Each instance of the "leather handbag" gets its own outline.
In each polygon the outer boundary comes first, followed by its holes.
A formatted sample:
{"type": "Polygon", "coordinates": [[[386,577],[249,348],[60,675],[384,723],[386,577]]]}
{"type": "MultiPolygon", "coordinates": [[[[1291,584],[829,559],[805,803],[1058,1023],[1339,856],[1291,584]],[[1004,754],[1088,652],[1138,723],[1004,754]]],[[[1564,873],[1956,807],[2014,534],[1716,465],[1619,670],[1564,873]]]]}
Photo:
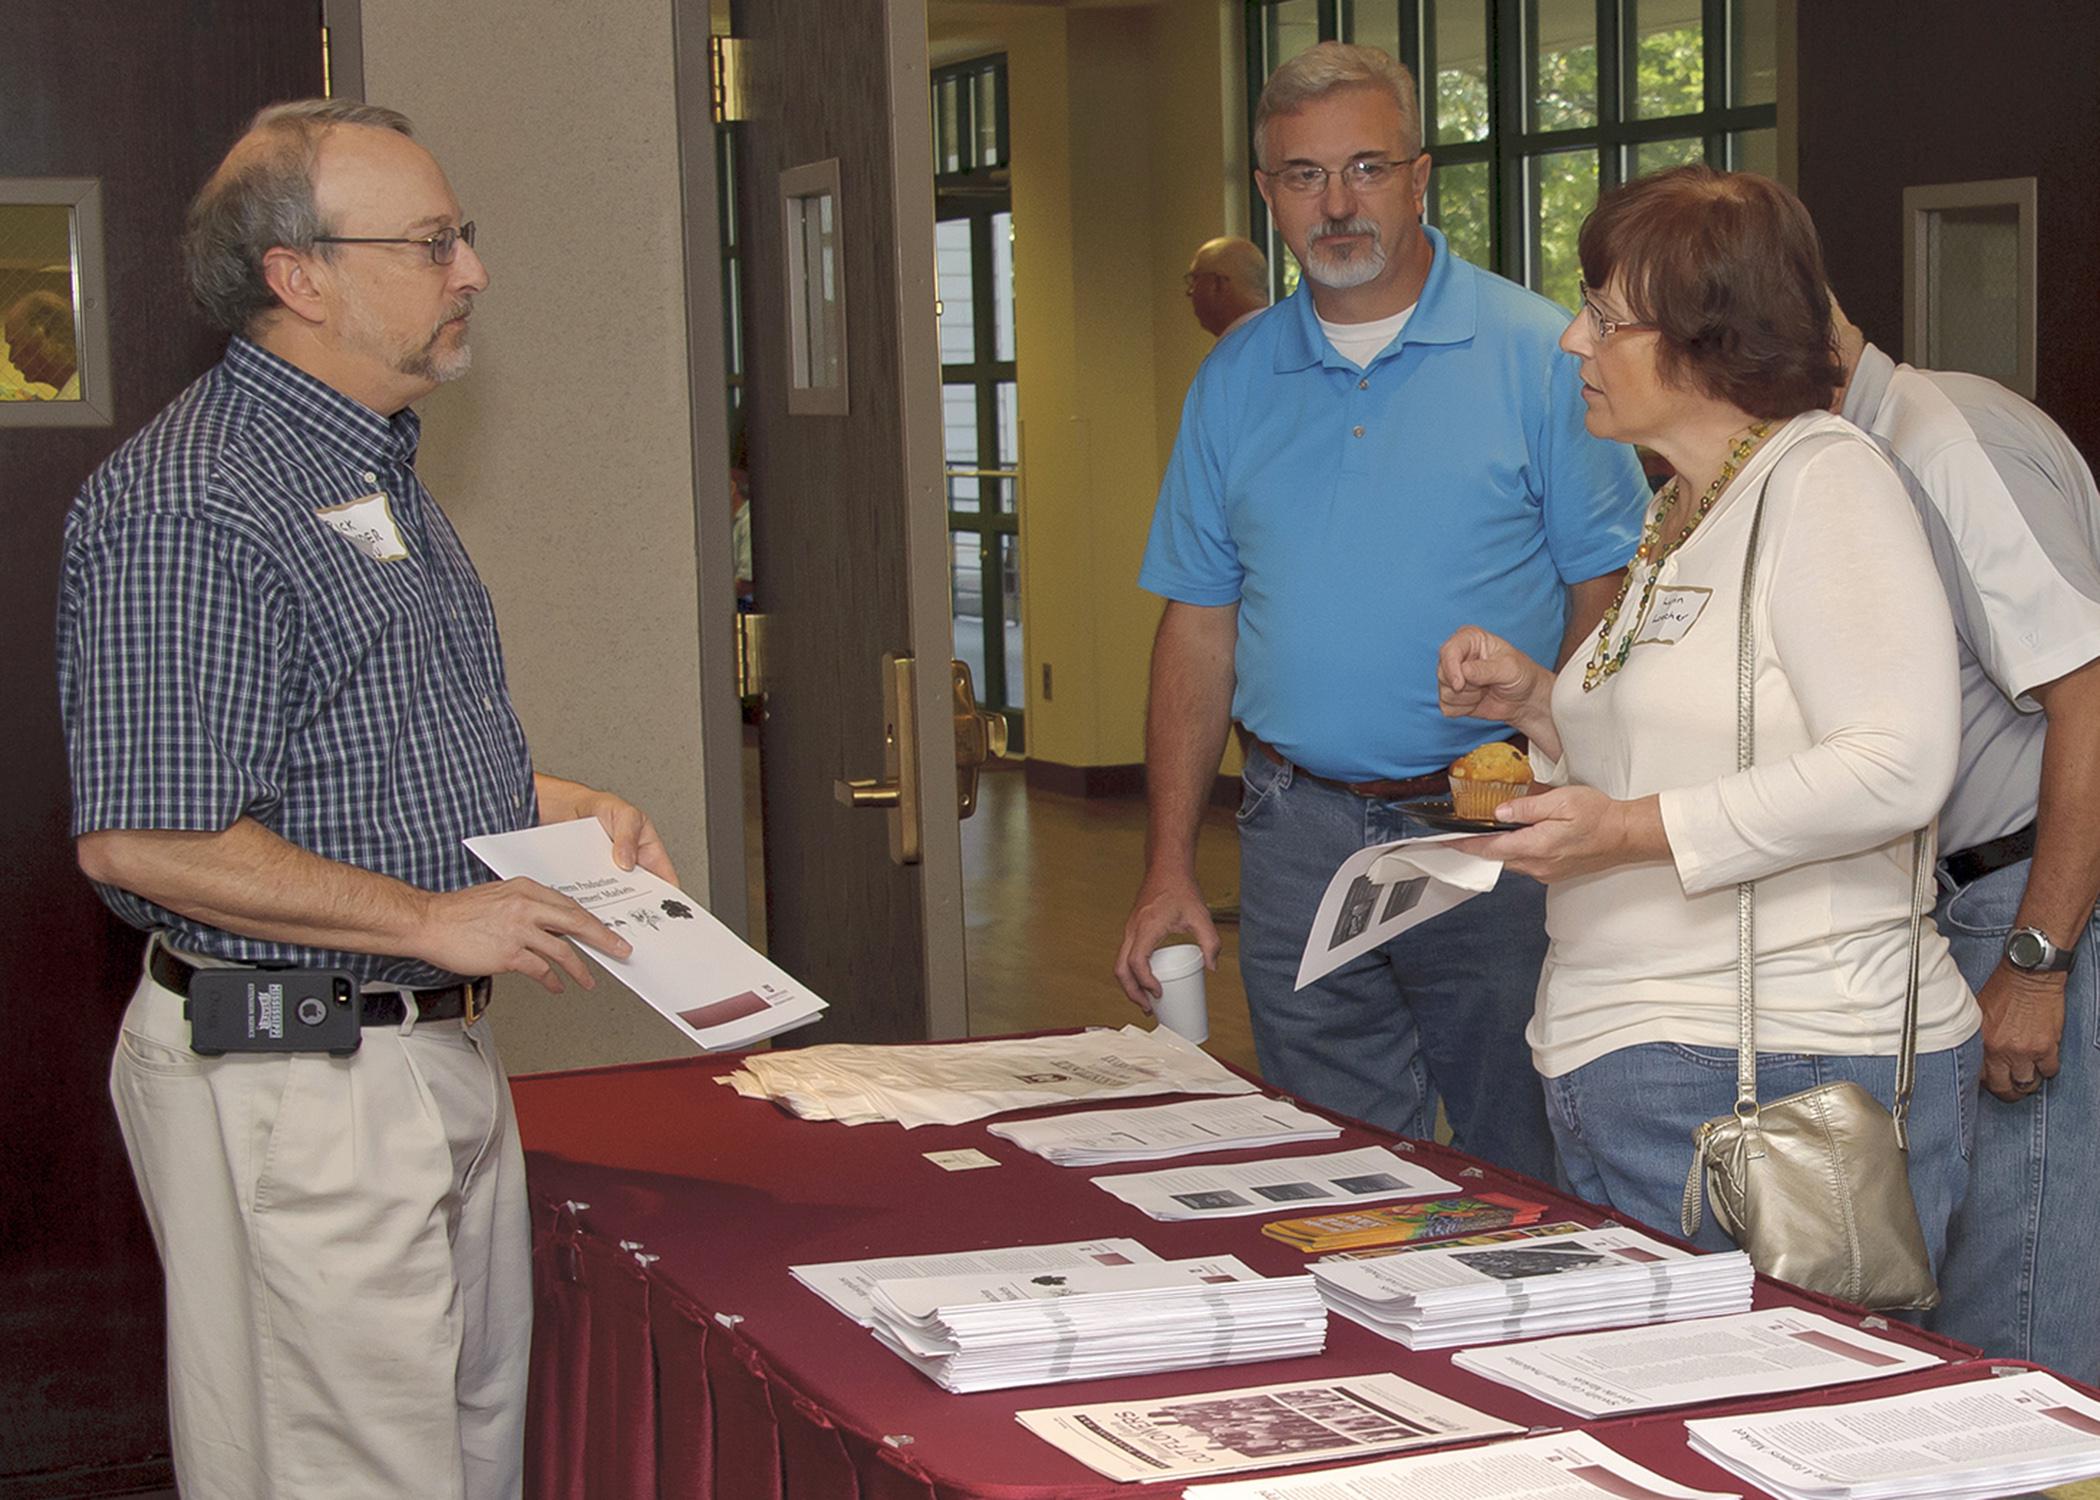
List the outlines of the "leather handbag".
{"type": "MultiPolygon", "coordinates": [[[[1738,884],[1738,1093],[1733,1112],[1698,1126],[1682,1210],[1682,1230],[1688,1238],[1700,1227],[1702,1175],[1716,1220],[1763,1274],[1874,1309],[1929,1309],[1940,1300],[1909,1182],[1907,1118],[1915,1075],[1921,935],[1929,880],[1926,830],[1914,834],[1909,969],[1893,1112],[1855,1081],[1832,1082],[1762,1105],[1757,1098],[1754,917],[1754,881],[1738,884]]],[[[1765,495],[1761,488],[1746,550],[1739,618],[1738,677],[1738,768],[1749,769],[1754,757],[1754,674],[1752,588],[1765,495]]]]}

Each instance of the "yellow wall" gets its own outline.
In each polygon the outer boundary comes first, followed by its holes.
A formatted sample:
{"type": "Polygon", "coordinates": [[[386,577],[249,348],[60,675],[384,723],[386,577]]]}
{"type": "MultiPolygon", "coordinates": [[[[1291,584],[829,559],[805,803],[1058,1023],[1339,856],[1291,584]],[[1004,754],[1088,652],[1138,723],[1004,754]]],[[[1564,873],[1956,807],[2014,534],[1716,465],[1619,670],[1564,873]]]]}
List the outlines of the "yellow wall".
{"type": "Polygon", "coordinates": [[[1060,9],[933,1],[929,16],[936,63],[999,50],[1008,56],[1015,244],[1016,339],[1023,466],[1022,559],[1029,755],[1072,766],[1127,764],[1142,760],[1147,661],[1160,604],[1134,582],[1188,379],[1211,343],[1190,313],[1181,278],[1194,247],[1216,234],[1244,229],[1237,31],[1239,9],[1228,0],[1167,0],[1166,4],[1060,9]],[[1042,697],[1043,665],[1052,669],[1053,695],[1042,697]]]}

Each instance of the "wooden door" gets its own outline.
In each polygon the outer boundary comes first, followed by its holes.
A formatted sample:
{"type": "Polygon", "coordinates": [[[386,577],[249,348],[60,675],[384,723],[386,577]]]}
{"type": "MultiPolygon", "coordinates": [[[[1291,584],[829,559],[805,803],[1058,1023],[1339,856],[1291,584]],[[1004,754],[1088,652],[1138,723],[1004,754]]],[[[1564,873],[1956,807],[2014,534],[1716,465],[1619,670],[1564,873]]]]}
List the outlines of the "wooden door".
{"type": "Polygon", "coordinates": [[[765,709],[760,731],[768,953],[834,1005],[805,1041],[896,1041],[966,1031],[947,580],[934,280],[934,222],[924,0],[738,0],[732,17],[761,77],[755,118],[736,126],[746,415],[757,608],[766,616],[765,709]],[[795,411],[783,185],[822,163],[837,162],[835,272],[844,285],[844,412],[795,411]],[[840,805],[834,783],[883,773],[885,723],[883,654],[915,658],[921,853],[916,864],[893,861],[886,812],[840,805]]]}
{"type": "Polygon", "coordinates": [[[8,536],[7,586],[0,590],[0,701],[6,702],[6,778],[0,797],[0,883],[7,920],[0,928],[0,1154],[0,1496],[114,1493],[167,1475],[160,1267],[139,1208],[106,1088],[119,1016],[138,975],[141,937],[110,918],[76,867],[68,829],[69,789],[56,703],[53,648],[57,570],[64,516],[77,489],[102,458],[216,359],[224,342],[190,312],[176,251],[187,202],[252,113],[267,102],[321,92],[320,7],[263,0],[192,0],[144,5],[118,0],[77,1],[7,6],[0,22],[0,90],[8,123],[0,133],[0,177],[100,179],[114,421],[106,427],[0,427],[0,517],[8,536]]]}

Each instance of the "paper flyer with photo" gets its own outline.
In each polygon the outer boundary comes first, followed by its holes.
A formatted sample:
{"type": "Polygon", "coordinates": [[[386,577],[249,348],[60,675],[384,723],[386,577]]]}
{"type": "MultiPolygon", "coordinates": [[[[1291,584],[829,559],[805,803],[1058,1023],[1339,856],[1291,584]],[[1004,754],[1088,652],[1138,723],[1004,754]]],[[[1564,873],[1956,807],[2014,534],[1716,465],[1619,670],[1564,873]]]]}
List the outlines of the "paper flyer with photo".
{"type": "Polygon", "coordinates": [[[1440,834],[1368,847],[1348,857],[1332,877],[1315,917],[1294,986],[1301,989],[1358,956],[1496,886],[1502,864],[1443,846],[1472,834],[1440,834]]]}
{"type": "Polygon", "coordinates": [[[1456,1186],[1383,1147],[1366,1147],[1344,1152],[1093,1178],[1093,1184],[1157,1219],[1172,1221],[1243,1216],[1290,1208],[1456,1193],[1456,1186]]]}
{"type": "Polygon", "coordinates": [[[1594,1280],[1634,1272],[1661,1284],[1669,1264],[1694,1260],[1694,1253],[1621,1226],[1612,1225],[1520,1244],[1421,1246],[1414,1253],[1319,1268],[1321,1279],[1372,1301],[1411,1302],[1427,1294],[1444,1293],[1449,1300],[1519,1301],[1541,1290],[1541,1278],[1554,1278],[1552,1290],[1566,1292],[1594,1280]]]}
{"type": "Polygon", "coordinates": [[[1123,1482],[1182,1480],[1260,1468],[1333,1460],[1522,1431],[1520,1427],[1486,1415],[1393,1375],[1374,1375],[1016,1412],[1022,1426],[1110,1479],[1123,1482]]]}
{"type": "Polygon", "coordinates": [[[1451,1357],[1454,1366],[1511,1386],[1564,1409],[1593,1417],[1756,1397],[1898,1375],[1943,1363],[1937,1355],[1798,1308],[1771,1308],[1683,1323],[1560,1336],[1500,1347],[1463,1349],[1451,1357]]]}
{"type": "Polygon", "coordinates": [[[1739,1493],[1698,1490],[1673,1482],[1625,1457],[1587,1433],[1574,1432],[1494,1443],[1455,1452],[1412,1456],[1304,1475],[1199,1485],[1183,1491],[1187,1500],[1415,1500],[1420,1497],[1478,1500],[1741,1500],[1739,1493]]]}
{"type": "Polygon", "coordinates": [[[1079,1166],[1251,1148],[1266,1145],[1338,1137],[1341,1129],[1335,1122],[1310,1114],[1285,1100],[1241,1097],[1192,1100],[1159,1106],[1083,1112],[992,1124],[987,1130],[1061,1166],[1079,1166]]]}
{"type": "Polygon", "coordinates": [[[985,1273],[1044,1272],[1090,1267],[1159,1263],[1160,1257],[1133,1239],[1112,1238],[1090,1241],[899,1256],[795,1266],[788,1268],[795,1278],[847,1316],[864,1325],[873,1324],[872,1293],[878,1281],[985,1273]]]}
{"type": "Polygon", "coordinates": [[[827,1003],[747,945],[688,894],[641,868],[621,872],[613,862],[611,840],[597,819],[587,818],[464,840],[467,848],[500,878],[528,878],[570,897],[632,945],[631,955],[622,961],[580,945],[580,950],[621,981],[699,1047],[709,1051],[732,1050],[819,1019],[827,1003]]]}

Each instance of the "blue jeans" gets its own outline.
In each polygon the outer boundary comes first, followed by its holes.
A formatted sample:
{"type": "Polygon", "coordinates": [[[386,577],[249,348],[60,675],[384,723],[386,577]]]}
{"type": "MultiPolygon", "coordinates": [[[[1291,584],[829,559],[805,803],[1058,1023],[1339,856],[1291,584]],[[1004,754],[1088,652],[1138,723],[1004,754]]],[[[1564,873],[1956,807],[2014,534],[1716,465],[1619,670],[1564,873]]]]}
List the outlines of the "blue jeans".
{"type": "MultiPolygon", "coordinates": [[[[1692,1134],[1697,1125],[1733,1110],[1737,1059],[1733,1049],[1654,1043],[1624,1047],[1546,1082],[1547,1110],[1572,1192],[1649,1227],[1678,1235],[1684,1188],[1693,1157],[1692,1134]]],[[[1909,1178],[1928,1249],[1936,1268],[1942,1262],[1949,1222],[1963,1198],[1969,1175],[1981,1054],[1979,1037],[1957,1047],[1919,1056],[1909,1120],[1909,1178]]],[[[1861,1084],[1886,1106],[1893,1104],[1896,1057],[1774,1053],[1759,1055],[1758,1096],[1766,1103],[1830,1082],[1850,1080],[1861,1084]]],[[[1710,1251],[1734,1248],[1708,1209],[1693,1242],[1710,1251]]]]}
{"type": "MultiPolygon", "coordinates": [[[[1942,1284],[1943,1300],[1928,1326],[1999,1356],[2040,1362],[2091,1384],[2100,1375],[2100,1122],[2100,920],[2094,921],[2081,941],[2068,978],[2060,1073],[2027,1098],[2010,1104],[1980,1093],[1974,1175],[1966,1204],[1954,1223],[1942,1284]]],[[[1935,917],[1966,980],[1979,992],[1997,965],[2027,882],[2031,864],[2023,860],[1944,895],[1935,917]]]]}
{"type": "Polygon", "coordinates": [[[1506,872],[1496,887],[1359,957],[1302,991],[1293,991],[1296,973],[1322,894],[1339,864],[1364,847],[1433,832],[1387,803],[1317,783],[1257,753],[1243,772],[1243,803],[1239,814],[1241,927],[1240,961],[1262,1073],[1275,1086],[1329,1109],[1420,1139],[1431,1136],[1440,1095],[1457,1145],[1501,1167],[1551,1181],[1553,1147],[1525,1037],[1546,946],[1543,886],[1506,872]]]}

